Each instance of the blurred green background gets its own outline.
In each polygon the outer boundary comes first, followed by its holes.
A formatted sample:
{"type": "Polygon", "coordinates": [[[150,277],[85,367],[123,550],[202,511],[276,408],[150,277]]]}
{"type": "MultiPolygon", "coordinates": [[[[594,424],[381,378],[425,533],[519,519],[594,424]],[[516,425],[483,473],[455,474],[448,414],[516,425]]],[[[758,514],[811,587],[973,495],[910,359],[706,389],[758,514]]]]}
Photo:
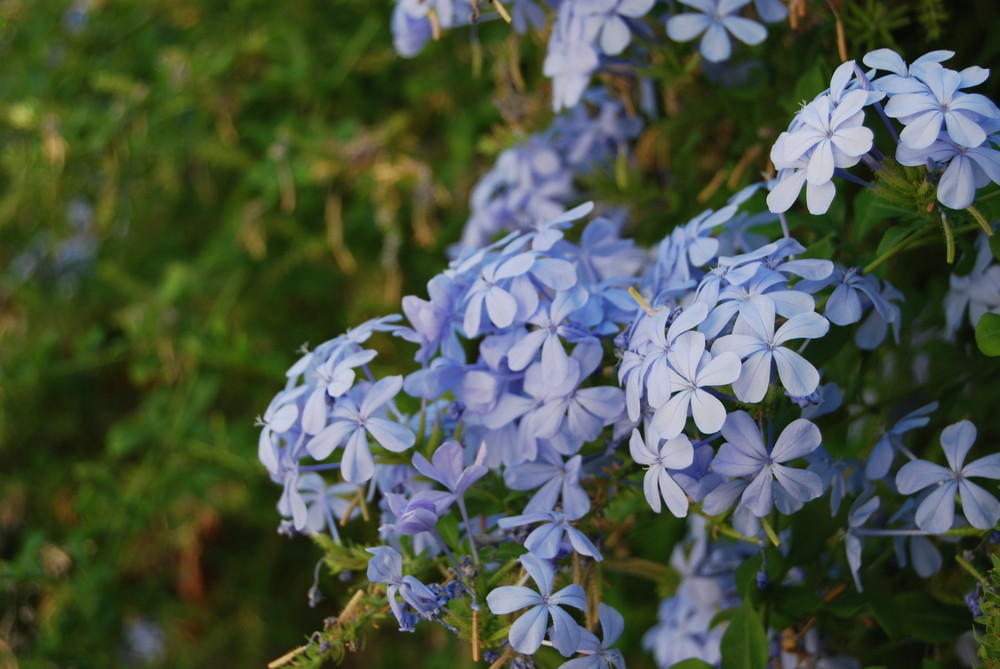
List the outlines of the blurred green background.
{"type": "Polygon", "coordinates": [[[398,311],[402,287],[415,292],[442,264],[444,243],[457,237],[477,170],[476,140],[498,121],[490,76],[473,78],[468,58],[443,52],[433,63],[400,60],[391,49],[388,5],[357,1],[276,3],[257,0],[4,1],[0,2],[0,269],[0,667],[143,666],[147,657],[169,667],[262,666],[286,652],[337,610],[337,601],[309,609],[306,596],[319,552],[306,538],[290,541],[275,534],[279,490],[256,461],[256,416],[263,412],[303,342],[317,344],[365,318],[398,311]]]}
{"type": "MultiPolygon", "coordinates": [[[[544,37],[513,38],[499,22],[455,31],[410,62],[394,55],[389,32],[390,2],[219,0],[0,0],[0,551],[0,667],[262,667],[294,647],[344,604],[333,598],[309,609],[306,596],[320,551],[306,539],[290,541],[275,534],[279,491],[257,462],[254,417],[263,412],[303,343],[317,344],[365,318],[399,311],[399,296],[416,292],[444,265],[444,248],[460,236],[470,189],[501,149],[549,123],[549,98],[540,75],[544,37]]],[[[691,45],[663,45],[649,73],[665,84],[661,119],[646,130],[627,169],[590,178],[586,186],[607,202],[630,204],[637,233],[648,241],[749,182],[767,165],[767,149],[801,99],[815,95],[837,61],[837,33],[826,3],[810,2],[796,41],[786,31],[760,48],[749,77],[725,90],[689,68],[691,45]]],[[[1000,45],[983,27],[998,25],[991,2],[953,17],[936,1],[840,2],[850,55],[907,41],[909,59],[936,45],[962,49],[959,65],[989,65],[1000,45]]],[[[452,667],[459,649],[439,630],[411,637],[390,630],[392,645],[374,643],[347,664],[368,666],[377,649],[385,666],[394,666],[419,648],[452,667]]],[[[656,601],[636,605],[652,623],[656,601]]],[[[339,589],[324,573],[320,587],[329,594],[339,589]]],[[[627,92],[634,82],[614,77],[610,83],[627,92]]]]}

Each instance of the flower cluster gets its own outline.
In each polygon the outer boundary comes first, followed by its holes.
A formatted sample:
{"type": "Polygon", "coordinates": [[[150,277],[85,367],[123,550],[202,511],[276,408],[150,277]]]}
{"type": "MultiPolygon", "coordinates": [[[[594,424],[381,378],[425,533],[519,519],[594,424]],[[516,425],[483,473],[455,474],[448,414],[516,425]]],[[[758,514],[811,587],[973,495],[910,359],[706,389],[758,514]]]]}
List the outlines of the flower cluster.
{"type": "MultiPolygon", "coordinates": [[[[846,171],[863,162],[881,175],[894,169],[865,123],[867,107],[875,109],[896,142],[895,165],[921,165],[939,203],[951,208],[969,207],[979,188],[1000,176],[994,145],[1000,112],[987,98],[958,90],[985,81],[985,69],[946,70],[947,51],[930,53],[909,66],[887,49],[870,53],[864,63],[890,73],[878,78],[849,62],[836,69],[829,89],[804,106],[770,151],[778,179],[745,188],[724,204],[674,226],[648,250],[623,237],[624,215],[598,210],[589,202],[570,209],[577,176],[605,166],[640,129],[606,93],[583,93],[601,58],[624,51],[654,3],[637,0],[563,2],[557,9],[545,67],[554,80],[556,107],[573,107],[547,130],[506,151],[472,193],[472,216],[447,268],[428,282],[426,295],[402,298],[405,325],[398,316],[376,319],[303,355],[262,418],[259,457],[283,492],[278,506],[290,531],[331,535],[374,502],[380,514],[379,546],[367,548],[370,592],[385,598],[402,631],[433,621],[471,643],[492,661],[518,653],[525,663],[548,646],[565,658],[563,669],[625,667],[617,642],[626,623],[611,605],[597,565],[628,556],[606,515],[618,506],[686,524],[687,538],[672,544],[671,568],[679,577],[643,642],[663,668],[690,657],[718,665],[726,632],[724,610],[753,611],[754,590],[810,588],[834,579],[863,593],[874,543],[891,540],[897,565],[927,579],[944,565],[936,536],[967,533],[982,536],[1000,521],[1000,503],[991,490],[969,479],[1000,479],[1000,454],[966,460],[978,431],[968,419],[947,425],[939,402],[923,404],[883,430],[880,421],[897,410],[894,398],[848,388],[863,365],[827,364],[836,355],[860,357],[901,342],[904,294],[866,269],[818,257],[792,235],[783,216],[805,186],[809,212],[827,213],[835,196],[834,176],[862,181],[846,171]],[[378,347],[365,348],[376,332],[400,338],[416,347],[410,373],[376,378],[368,369],[378,347]],[[917,456],[910,445],[934,421],[947,466],[917,456]],[[803,555],[795,528],[817,520],[836,528],[803,555]],[[426,585],[409,571],[433,564],[446,580],[426,585]],[[804,563],[821,555],[821,576],[805,573],[804,563]],[[323,472],[339,472],[340,481],[328,483],[323,472]]],[[[702,54],[712,62],[730,56],[729,34],[752,45],[764,39],[763,27],[738,14],[750,0],[682,0],[700,13],[674,14],[666,30],[677,41],[702,36],[702,54]]],[[[996,261],[982,240],[971,274],[953,278],[944,319],[949,335],[960,329],[963,317],[998,311],[996,261]]],[[[402,2],[396,5],[394,28],[401,53],[470,15],[458,2],[402,2]]],[[[855,664],[827,650],[822,626],[813,622],[802,644],[811,660],[855,664]]],[[[776,627],[755,619],[775,666],[796,666],[776,627]]],[[[538,3],[508,2],[516,30],[540,25],[544,16],[538,3]]],[[[754,10],[763,20],[783,19],[784,5],[758,0],[754,10]]]]}
{"type": "MultiPolygon", "coordinates": [[[[658,38],[652,26],[644,20],[656,7],[656,0],[521,0],[492,1],[487,7],[497,10],[481,13],[476,0],[398,0],[392,15],[391,25],[396,51],[404,57],[415,57],[431,39],[437,39],[443,30],[483,19],[503,19],[510,23],[516,33],[523,34],[530,28],[541,29],[547,24],[545,6],[551,7],[556,17],[549,33],[543,73],[552,80],[553,108],[557,111],[574,108],[585,98],[585,92],[594,74],[600,71],[618,71],[629,65],[621,56],[635,41],[655,42],[658,38]]],[[[740,14],[751,4],[751,0],[679,0],[696,11],[675,13],[665,17],[662,23],[670,40],[685,42],[701,37],[699,47],[701,55],[712,64],[727,61],[732,55],[732,38],[749,45],[759,45],[768,35],[763,24],[740,14]]],[[[756,17],[767,23],[782,22],[789,14],[781,0],[752,0],[756,17]]]]}
{"type": "Polygon", "coordinates": [[[772,147],[771,159],[779,170],[778,179],[767,201],[772,212],[788,211],[805,184],[808,209],[813,214],[826,213],[835,194],[832,177],[836,174],[852,181],[860,180],[844,170],[864,161],[877,175],[889,176],[883,164],[885,152],[874,148],[874,131],[865,125],[864,107],[873,106],[895,143],[893,155],[900,165],[926,167],[928,182],[935,185],[936,200],[950,209],[964,209],[973,203],[976,191],[991,182],[1000,184],[1000,152],[995,148],[1000,142],[1000,109],[985,96],[961,90],[985,82],[990,71],[975,66],[957,72],[940,65],[954,55],[949,51],[935,51],[924,55],[908,66],[898,54],[886,48],[867,53],[862,62],[873,69],[866,73],[853,60],[842,64],[835,72],[828,90],[803,107],[772,147]],[[889,119],[895,119],[904,126],[899,131],[889,119]]]}

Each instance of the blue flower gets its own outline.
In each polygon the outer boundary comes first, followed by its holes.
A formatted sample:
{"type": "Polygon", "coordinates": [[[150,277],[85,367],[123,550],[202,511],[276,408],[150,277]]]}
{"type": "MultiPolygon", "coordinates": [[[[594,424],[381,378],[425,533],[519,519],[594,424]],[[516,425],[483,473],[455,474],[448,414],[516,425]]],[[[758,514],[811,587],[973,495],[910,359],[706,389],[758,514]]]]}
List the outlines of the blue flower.
{"type": "Polygon", "coordinates": [[[954,518],[956,492],[961,500],[965,516],[971,525],[978,529],[992,529],[1000,518],[1000,501],[980,486],[967,480],[972,477],[1000,479],[1000,453],[991,454],[963,466],[966,455],[976,439],[977,431],[975,425],[966,419],[947,427],[943,430],[940,441],[948,463],[948,468],[923,460],[914,460],[901,467],[896,477],[896,484],[901,494],[912,494],[930,486],[936,486],[917,508],[915,521],[919,528],[933,534],[943,534],[951,528],[954,518]]]}
{"type": "Polygon", "coordinates": [[[514,650],[526,654],[534,654],[543,643],[551,616],[553,626],[549,636],[553,646],[566,658],[579,648],[581,628],[560,606],[571,606],[585,612],[587,608],[585,592],[581,586],[574,583],[553,594],[555,573],[549,563],[529,554],[520,556],[521,564],[537,585],[539,593],[524,586],[500,586],[487,595],[487,604],[494,614],[501,615],[528,608],[511,626],[508,639],[514,650]]]}
{"type": "Polygon", "coordinates": [[[849,528],[845,537],[845,549],[849,567],[857,588],[859,592],[863,590],[859,574],[862,562],[862,539],[860,535],[855,534],[854,530],[860,529],[878,508],[881,500],[876,496],[867,500],[862,496],[855,501],[850,510],[848,517],[849,528]]]}
{"type": "Polygon", "coordinates": [[[668,469],[681,470],[690,466],[694,459],[694,450],[688,438],[683,434],[668,440],[661,439],[654,429],[649,428],[647,438],[652,446],[648,445],[637,429],[633,429],[629,445],[630,454],[635,462],[646,467],[643,486],[646,500],[655,513],[659,513],[661,509],[661,498],[666,504],[671,513],[678,517],[686,517],[689,505],[687,497],[675,480],[669,475],[668,469]]]}
{"type": "Polygon", "coordinates": [[[736,354],[727,351],[711,356],[705,351],[705,335],[699,332],[686,332],[677,338],[667,356],[672,396],[654,415],[651,424],[663,437],[672,438],[681,433],[690,412],[699,431],[705,434],[718,432],[726,418],[726,411],[721,401],[704,388],[731,384],[740,376],[741,364],[736,354]]]}
{"type": "Polygon", "coordinates": [[[531,554],[544,559],[553,559],[558,555],[562,547],[564,534],[575,552],[592,558],[597,561],[603,560],[599,551],[586,535],[572,526],[562,513],[552,511],[525,514],[498,519],[498,527],[507,528],[542,522],[542,524],[531,532],[525,540],[524,546],[531,554]]]}
{"type": "Polygon", "coordinates": [[[395,452],[403,452],[415,443],[415,434],[407,426],[375,414],[396,395],[402,387],[402,376],[391,376],[380,380],[370,387],[359,407],[349,396],[341,397],[331,415],[330,424],[307,444],[308,453],[318,460],[327,458],[336,447],[347,444],[342,460],[342,470],[345,480],[354,483],[362,483],[370,479],[374,472],[374,462],[368,443],[369,433],[382,447],[395,452]]]}
{"type": "Polygon", "coordinates": [[[751,0],[679,0],[684,4],[694,8],[702,13],[687,13],[676,15],[667,20],[666,27],[668,36],[675,41],[684,42],[692,40],[704,33],[699,46],[702,55],[707,61],[715,63],[725,61],[730,57],[732,48],[729,35],[748,45],[758,45],[767,37],[767,31],[763,26],[751,20],[736,15],[738,11],[748,4],[751,0]]]}
{"type": "Polygon", "coordinates": [[[890,469],[895,455],[895,451],[903,448],[902,436],[916,428],[925,426],[930,422],[929,414],[937,410],[939,403],[935,401],[924,406],[902,417],[877,442],[868,458],[865,468],[865,476],[870,479],[878,479],[887,475],[890,469]]]}
{"type": "Polygon", "coordinates": [[[626,669],[624,658],[620,650],[609,648],[616,643],[624,630],[624,620],[621,614],[613,608],[602,602],[599,606],[599,617],[601,624],[603,640],[599,641],[595,635],[586,630],[581,631],[580,647],[576,651],[586,656],[570,660],[560,665],[559,669],[608,669],[613,666],[617,669],[626,669]]]}
{"type": "Polygon", "coordinates": [[[779,377],[786,390],[793,396],[808,396],[818,387],[820,378],[817,370],[799,354],[782,345],[791,340],[803,338],[811,339],[824,336],[829,331],[829,321],[814,312],[796,314],[790,318],[776,330],[774,303],[770,300],[754,298],[757,309],[742,311],[731,335],[720,337],[712,347],[713,355],[728,351],[736,353],[744,361],[739,378],[732,385],[739,400],[746,402],[758,402],[764,398],[771,378],[772,362],[776,365],[779,377]]]}
{"type": "Polygon", "coordinates": [[[982,120],[1000,118],[1000,110],[984,95],[962,93],[957,90],[967,84],[959,72],[947,69],[936,62],[925,62],[910,68],[910,74],[923,85],[919,91],[894,94],[885,107],[885,113],[904,122],[905,126],[900,135],[900,143],[912,149],[926,148],[935,142],[943,126],[950,138],[958,145],[971,148],[982,145],[986,138],[986,132],[982,126],[982,120]]]}
{"type": "Polygon", "coordinates": [[[786,427],[770,450],[766,450],[758,427],[747,412],[740,411],[729,414],[721,433],[728,440],[720,447],[712,466],[714,471],[731,477],[753,477],[741,495],[741,504],[759,519],[769,513],[774,502],[784,495],[798,504],[820,497],[823,490],[822,481],[815,473],[792,468],[782,464],[810,453],[821,444],[820,430],[808,420],[798,418],[786,427]]]}
{"type": "MultiPolygon", "coordinates": [[[[902,165],[915,166],[929,164],[932,168],[936,165],[943,166],[937,183],[936,197],[939,202],[952,209],[964,209],[973,203],[977,189],[992,183],[1000,183],[1000,153],[986,139],[979,145],[971,147],[964,146],[956,142],[946,133],[941,133],[936,140],[926,147],[915,150],[901,143],[897,149],[896,158],[902,165]]],[[[982,123],[982,127],[991,133],[996,131],[1000,125],[994,118],[982,123]]],[[[996,140],[998,136],[992,135],[989,139],[996,140]]]]}
{"type": "Polygon", "coordinates": [[[438,598],[429,588],[414,577],[402,575],[402,556],[394,548],[386,546],[365,549],[373,555],[367,567],[367,577],[370,582],[386,584],[388,601],[391,609],[400,624],[400,631],[413,631],[413,620],[408,616],[404,606],[408,605],[421,616],[429,619],[438,617],[440,613],[438,598]],[[397,594],[403,598],[403,604],[397,598],[397,594]]]}
{"type": "Polygon", "coordinates": [[[463,446],[458,441],[449,441],[442,444],[437,448],[432,456],[432,461],[428,461],[421,453],[414,453],[412,460],[414,466],[421,474],[442,484],[454,495],[461,496],[475,482],[487,474],[489,470],[481,462],[485,452],[481,451],[475,462],[467,467],[464,466],[465,459],[463,446]]]}

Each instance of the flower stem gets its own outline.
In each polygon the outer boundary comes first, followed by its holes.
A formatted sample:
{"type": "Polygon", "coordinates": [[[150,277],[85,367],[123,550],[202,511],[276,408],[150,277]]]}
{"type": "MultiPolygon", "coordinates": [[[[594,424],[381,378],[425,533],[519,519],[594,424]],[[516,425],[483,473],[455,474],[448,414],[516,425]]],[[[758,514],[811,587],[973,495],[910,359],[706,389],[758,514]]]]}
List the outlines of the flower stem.
{"type": "Polygon", "coordinates": [[[915,233],[910,235],[899,242],[879,256],[862,270],[862,274],[869,274],[875,269],[897,253],[903,250],[916,241],[924,237],[933,229],[933,225],[929,224],[915,233]]]}

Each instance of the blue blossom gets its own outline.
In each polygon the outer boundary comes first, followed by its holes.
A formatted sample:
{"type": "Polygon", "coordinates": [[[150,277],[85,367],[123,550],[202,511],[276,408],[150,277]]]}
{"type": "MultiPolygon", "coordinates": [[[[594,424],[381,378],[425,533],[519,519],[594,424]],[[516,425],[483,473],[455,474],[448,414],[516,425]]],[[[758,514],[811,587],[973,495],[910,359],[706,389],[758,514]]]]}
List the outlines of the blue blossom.
{"type": "Polygon", "coordinates": [[[522,609],[528,608],[511,626],[508,639],[515,651],[530,655],[537,651],[545,637],[550,617],[553,625],[549,637],[552,644],[564,657],[568,657],[579,648],[581,628],[560,606],[570,606],[586,612],[586,595],[581,585],[573,583],[554,593],[555,573],[549,563],[529,554],[520,556],[520,563],[538,586],[538,593],[524,586],[503,586],[496,588],[487,595],[487,604],[495,615],[503,615],[522,609]]]}
{"type": "Polygon", "coordinates": [[[343,519],[351,508],[351,518],[360,514],[360,509],[349,501],[359,493],[356,485],[344,482],[327,486],[321,475],[315,472],[306,472],[299,477],[298,490],[307,509],[305,528],[314,533],[320,533],[327,528],[334,540],[340,541],[336,521],[343,519]]]}
{"type": "Polygon", "coordinates": [[[986,139],[986,132],[982,126],[982,120],[1000,118],[1000,111],[986,96],[959,92],[959,88],[967,84],[960,73],[945,68],[936,62],[924,62],[910,67],[910,75],[924,85],[918,91],[899,93],[891,97],[885,108],[885,113],[904,122],[905,126],[900,135],[900,143],[912,149],[924,149],[934,143],[943,127],[948,136],[958,145],[971,148],[981,146],[986,139]]]}
{"type": "Polygon", "coordinates": [[[475,482],[487,474],[489,470],[482,464],[482,459],[485,453],[482,449],[475,462],[467,467],[465,465],[465,450],[459,442],[453,440],[441,444],[434,452],[430,462],[421,453],[414,453],[412,460],[414,468],[423,475],[442,484],[452,493],[457,496],[464,495],[465,491],[475,482]]]}
{"type": "Polygon", "coordinates": [[[806,181],[817,186],[832,179],[835,167],[843,168],[855,165],[873,146],[874,133],[864,125],[864,114],[862,109],[868,102],[868,94],[861,90],[855,90],[844,95],[838,104],[834,104],[830,95],[822,95],[804,107],[796,117],[796,122],[781,142],[776,142],[771,152],[771,158],[777,168],[793,167],[800,158],[806,157],[806,181]]]}
{"type": "Polygon", "coordinates": [[[588,30],[593,31],[601,51],[608,55],[618,55],[627,47],[631,40],[631,30],[625,18],[640,18],[651,10],[656,0],[575,0],[575,10],[589,23],[588,30]]]}
{"type": "Polygon", "coordinates": [[[678,470],[687,468],[692,464],[694,457],[694,450],[688,438],[684,434],[664,441],[654,429],[650,428],[647,432],[648,445],[637,428],[633,430],[629,444],[629,450],[634,462],[646,466],[643,485],[644,493],[647,502],[655,513],[661,512],[661,498],[672,514],[678,517],[686,517],[688,509],[688,499],[678,484],[670,475],[668,470],[678,470]]]}
{"type": "Polygon", "coordinates": [[[590,41],[590,29],[585,18],[579,15],[573,2],[563,2],[560,6],[557,20],[550,37],[547,54],[543,66],[543,73],[553,80],[553,108],[556,112],[561,109],[574,107],[579,101],[593,73],[599,65],[599,54],[590,41]]]}
{"type": "Polygon", "coordinates": [[[903,435],[912,430],[926,425],[930,422],[929,414],[938,409],[939,403],[935,401],[921,407],[907,414],[901,418],[883,435],[872,449],[865,466],[865,476],[869,479],[880,479],[889,473],[896,451],[901,449],[906,453],[902,440],[903,435]]]}
{"type": "Polygon", "coordinates": [[[561,499],[563,514],[570,520],[575,520],[584,516],[590,510],[590,498],[580,484],[581,456],[575,455],[564,462],[557,453],[546,451],[542,453],[542,461],[523,463],[506,469],[504,473],[504,481],[511,490],[528,490],[539,488],[525,508],[525,513],[531,513],[551,511],[561,499]]]}
{"type": "Polygon", "coordinates": [[[1000,501],[980,486],[967,479],[974,477],[1000,479],[1000,453],[991,454],[963,466],[966,455],[977,437],[976,425],[965,419],[943,429],[940,441],[946,457],[948,468],[918,458],[905,464],[896,475],[896,484],[900,494],[912,494],[930,486],[936,486],[917,508],[915,520],[919,528],[933,534],[943,534],[951,528],[954,518],[955,497],[957,493],[962,502],[963,511],[970,524],[977,529],[992,529],[1000,518],[1000,501]]]}
{"type": "Polygon", "coordinates": [[[769,300],[757,300],[755,310],[748,310],[738,318],[732,334],[718,338],[712,348],[713,355],[729,351],[736,353],[743,361],[740,377],[733,383],[733,389],[740,400],[746,402],[758,402],[765,396],[771,377],[772,361],[776,366],[781,383],[793,396],[805,396],[810,394],[819,386],[819,372],[799,354],[782,345],[794,339],[823,337],[829,330],[829,321],[814,312],[798,314],[790,318],[776,330],[774,321],[775,313],[773,303],[769,300]]]}
{"type": "Polygon", "coordinates": [[[1000,313],[1000,264],[995,262],[988,238],[985,234],[980,234],[976,241],[976,258],[969,274],[962,276],[952,274],[950,278],[950,289],[944,300],[946,335],[950,338],[960,326],[963,316],[967,312],[970,325],[974,328],[985,312],[1000,313]]]}
{"type": "MultiPolygon", "coordinates": [[[[904,568],[911,563],[916,574],[922,578],[928,578],[940,570],[943,564],[943,560],[940,552],[928,536],[907,533],[893,537],[893,544],[899,566],[904,568]]],[[[915,498],[908,498],[896,513],[890,517],[889,522],[894,523],[902,522],[901,530],[915,530],[916,526],[914,518],[916,509],[915,498]]]]}
{"type": "Polygon", "coordinates": [[[876,496],[866,500],[865,496],[861,496],[853,504],[848,515],[848,522],[849,528],[845,537],[845,549],[849,567],[856,586],[859,592],[863,590],[859,573],[862,562],[862,539],[860,535],[856,534],[855,530],[862,528],[874,512],[879,508],[880,499],[876,496]]]}
{"type": "Polygon", "coordinates": [[[818,428],[808,420],[800,419],[793,421],[784,429],[772,448],[766,450],[757,425],[746,412],[740,411],[729,414],[721,431],[727,441],[720,447],[712,466],[714,471],[731,477],[753,477],[741,495],[741,504],[759,519],[769,513],[775,500],[784,495],[796,502],[803,503],[822,495],[822,481],[815,473],[792,468],[783,464],[812,452],[820,445],[821,436],[818,428]]]}
{"type": "Polygon", "coordinates": [[[401,452],[415,444],[415,435],[407,426],[376,414],[379,409],[392,400],[402,387],[402,376],[390,376],[378,381],[369,388],[359,407],[349,396],[341,397],[332,413],[329,425],[308,443],[308,452],[317,460],[326,459],[337,446],[346,445],[341,463],[344,479],[352,483],[362,483],[370,479],[374,472],[374,462],[369,446],[368,437],[369,433],[381,445],[390,451],[401,452]]]}
{"type": "Polygon", "coordinates": [[[602,556],[591,540],[579,530],[573,527],[562,513],[554,511],[544,511],[498,519],[498,527],[508,528],[537,523],[542,523],[527,536],[523,545],[531,554],[544,559],[553,559],[560,553],[564,535],[575,552],[592,558],[597,561],[603,560],[602,556]]]}
{"type": "Polygon", "coordinates": [[[681,433],[690,412],[699,431],[705,434],[718,432],[726,418],[726,410],[721,401],[704,388],[731,384],[740,376],[741,362],[735,353],[725,352],[712,355],[705,351],[705,335],[699,332],[687,332],[679,336],[667,355],[672,396],[654,415],[651,424],[663,437],[672,438],[681,433]]]}
{"type": "MultiPolygon", "coordinates": [[[[936,197],[939,202],[952,209],[964,209],[973,203],[977,190],[992,182],[1000,184],[1000,151],[990,146],[990,141],[985,139],[981,144],[970,147],[956,143],[947,133],[942,133],[929,146],[914,149],[900,143],[895,156],[900,164],[912,166],[926,165],[941,166],[937,184],[936,197]]],[[[1000,128],[1000,123],[995,118],[982,123],[983,128],[992,133],[1000,128]]],[[[991,135],[990,140],[996,140],[998,135],[991,135]]]]}
{"type": "Polygon", "coordinates": [[[388,602],[393,613],[400,625],[400,631],[413,631],[413,622],[406,614],[405,605],[409,606],[420,615],[427,618],[437,617],[440,613],[438,598],[429,588],[414,577],[402,575],[402,556],[394,548],[386,546],[365,549],[374,556],[369,561],[367,569],[367,577],[370,582],[386,584],[388,602]],[[397,600],[397,595],[402,596],[403,602],[397,600]]]}
{"type": "Polygon", "coordinates": [[[738,16],[737,12],[748,4],[751,0],[679,0],[684,4],[696,9],[695,13],[678,14],[667,20],[666,27],[668,36],[675,41],[684,42],[692,40],[703,34],[699,47],[702,55],[707,61],[715,63],[727,60],[731,54],[730,34],[738,40],[749,45],[758,45],[767,37],[767,31],[763,26],[749,19],[738,16]]]}
{"type": "Polygon", "coordinates": [[[602,602],[598,605],[603,639],[599,641],[595,635],[586,630],[582,630],[580,642],[577,652],[585,655],[584,657],[573,659],[562,664],[558,669],[609,669],[613,666],[617,669],[626,669],[624,658],[620,650],[611,648],[617,641],[624,630],[624,620],[621,614],[610,606],[602,602]]]}

